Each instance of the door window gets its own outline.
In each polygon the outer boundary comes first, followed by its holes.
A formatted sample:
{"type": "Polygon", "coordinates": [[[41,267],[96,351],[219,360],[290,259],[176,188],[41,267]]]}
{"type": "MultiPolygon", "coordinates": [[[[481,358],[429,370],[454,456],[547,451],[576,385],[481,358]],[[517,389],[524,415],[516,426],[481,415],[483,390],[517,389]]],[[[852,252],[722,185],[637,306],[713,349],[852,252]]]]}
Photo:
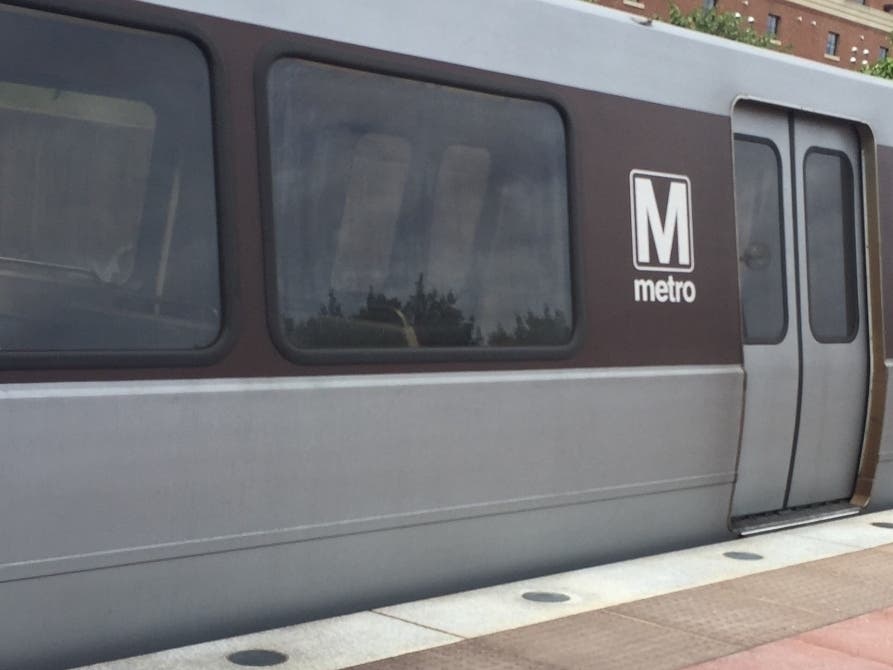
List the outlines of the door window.
{"type": "Polygon", "coordinates": [[[858,327],[858,308],[855,243],[855,226],[853,210],[854,194],[853,170],[848,158],[841,153],[820,149],[809,149],[804,160],[804,186],[810,328],[816,340],[825,343],[852,341],[858,327]]]}
{"type": "Polygon", "coordinates": [[[735,143],[736,211],[739,239],[740,277],[744,339],[746,344],[774,344],[784,339],[787,327],[783,230],[783,214],[781,196],[780,158],[776,146],[767,140],[737,136],[735,143]]]}

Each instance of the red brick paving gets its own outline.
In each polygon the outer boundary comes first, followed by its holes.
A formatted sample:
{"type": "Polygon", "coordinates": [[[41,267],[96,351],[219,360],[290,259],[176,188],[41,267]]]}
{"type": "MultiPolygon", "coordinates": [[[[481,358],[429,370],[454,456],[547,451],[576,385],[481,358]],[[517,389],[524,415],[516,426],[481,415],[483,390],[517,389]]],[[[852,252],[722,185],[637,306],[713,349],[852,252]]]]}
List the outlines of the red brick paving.
{"type": "Polygon", "coordinates": [[[850,619],[789,638],[765,644],[755,648],[693,666],[688,670],[891,670],[893,666],[893,607],[850,619]]]}
{"type": "Polygon", "coordinates": [[[366,670],[864,670],[893,670],[893,548],[891,544],[648,598],[463,641],[425,651],[400,656],[357,667],[366,670]]]}

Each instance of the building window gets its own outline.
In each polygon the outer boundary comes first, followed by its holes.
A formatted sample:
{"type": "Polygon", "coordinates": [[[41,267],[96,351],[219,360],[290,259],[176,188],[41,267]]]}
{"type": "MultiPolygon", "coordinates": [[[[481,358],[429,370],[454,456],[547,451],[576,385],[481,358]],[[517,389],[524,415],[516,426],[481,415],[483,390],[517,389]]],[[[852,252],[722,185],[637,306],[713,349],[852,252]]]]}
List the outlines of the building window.
{"type": "Polygon", "coordinates": [[[880,61],[886,60],[889,56],[889,48],[885,46],[881,46],[879,52],[879,60],[882,60],[880,61]]]}
{"type": "Polygon", "coordinates": [[[564,123],[558,111],[549,104],[285,58],[272,67],[268,80],[276,314],[280,343],[289,349],[493,348],[566,345],[572,330],[570,247],[564,123]]]}
{"type": "Polygon", "coordinates": [[[718,2],[718,0],[703,0],[703,7],[707,10],[716,9],[718,2]]]}
{"type": "Polygon", "coordinates": [[[769,14],[767,22],[767,35],[772,38],[777,38],[779,30],[780,20],[781,20],[779,16],[773,14],[769,14]]]}
{"type": "Polygon", "coordinates": [[[825,55],[830,56],[837,56],[839,41],[839,34],[834,32],[829,32],[827,38],[825,51],[825,55]]]}

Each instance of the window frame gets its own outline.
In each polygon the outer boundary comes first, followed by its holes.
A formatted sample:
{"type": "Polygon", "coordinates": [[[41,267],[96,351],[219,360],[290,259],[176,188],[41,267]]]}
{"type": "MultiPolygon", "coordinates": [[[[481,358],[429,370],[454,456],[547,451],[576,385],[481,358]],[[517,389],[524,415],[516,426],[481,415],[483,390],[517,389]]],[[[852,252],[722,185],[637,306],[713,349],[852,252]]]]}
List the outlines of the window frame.
{"type": "Polygon", "coordinates": [[[493,86],[464,73],[445,72],[442,64],[420,58],[399,67],[376,58],[364,58],[362,47],[332,43],[310,47],[302,40],[285,38],[281,42],[268,45],[256,62],[254,76],[257,126],[259,190],[261,207],[267,323],[272,342],[283,357],[297,365],[366,364],[381,365],[407,363],[463,363],[570,359],[583,345],[584,317],[580,289],[581,283],[580,245],[575,203],[576,181],[573,148],[574,127],[562,103],[537,91],[535,82],[513,76],[510,86],[493,86]],[[279,308],[279,292],[277,288],[273,180],[268,94],[269,77],[275,62],[292,59],[425,83],[546,104],[556,111],[563,126],[567,207],[567,238],[569,257],[571,335],[567,343],[559,345],[513,346],[378,348],[351,348],[325,349],[297,348],[286,339],[279,308]]]}
{"type": "Polygon", "coordinates": [[[109,369],[180,368],[208,366],[222,360],[235,345],[235,334],[230,315],[236,286],[231,270],[235,240],[234,232],[224,222],[230,220],[234,205],[230,189],[221,188],[228,181],[229,169],[218,157],[224,154],[219,110],[224,107],[224,92],[221,87],[219,74],[222,68],[222,59],[210,40],[194,26],[187,27],[181,20],[147,12],[146,16],[135,14],[129,6],[111,8],[81,7],[76,9],[53,2],[38,3],[27,0],[13,0],[0,8],[0,12],[24,13],[44,16],[51,21],[89,23],[113,31],[132,31],[183,40],[191,45],[202,59],[207,72],[208,90],[208,127],[210,131],[211,169],[214,190],[215,222],[217,241],[217,261],[220,308],[219,326],[216,338],[207,347],[192,349],[114,349],[0,351],[0,371],[45,369],[109,369]]]}

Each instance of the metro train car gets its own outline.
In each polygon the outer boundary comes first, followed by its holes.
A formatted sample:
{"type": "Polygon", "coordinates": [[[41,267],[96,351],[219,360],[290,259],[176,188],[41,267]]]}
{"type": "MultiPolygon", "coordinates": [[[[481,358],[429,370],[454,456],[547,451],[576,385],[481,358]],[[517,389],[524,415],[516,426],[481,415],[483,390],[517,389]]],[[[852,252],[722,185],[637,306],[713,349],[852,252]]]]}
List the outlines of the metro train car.
{"type": "Polygon", "coordinates": [[[889,82],[650,21],[574,0],[6,0],[0,9],[0,668],[22,670],[70,667],[490,584],[893,506],[893,438],[887,382],[893,354],[893,182],[893,86],[889,82]]]}

